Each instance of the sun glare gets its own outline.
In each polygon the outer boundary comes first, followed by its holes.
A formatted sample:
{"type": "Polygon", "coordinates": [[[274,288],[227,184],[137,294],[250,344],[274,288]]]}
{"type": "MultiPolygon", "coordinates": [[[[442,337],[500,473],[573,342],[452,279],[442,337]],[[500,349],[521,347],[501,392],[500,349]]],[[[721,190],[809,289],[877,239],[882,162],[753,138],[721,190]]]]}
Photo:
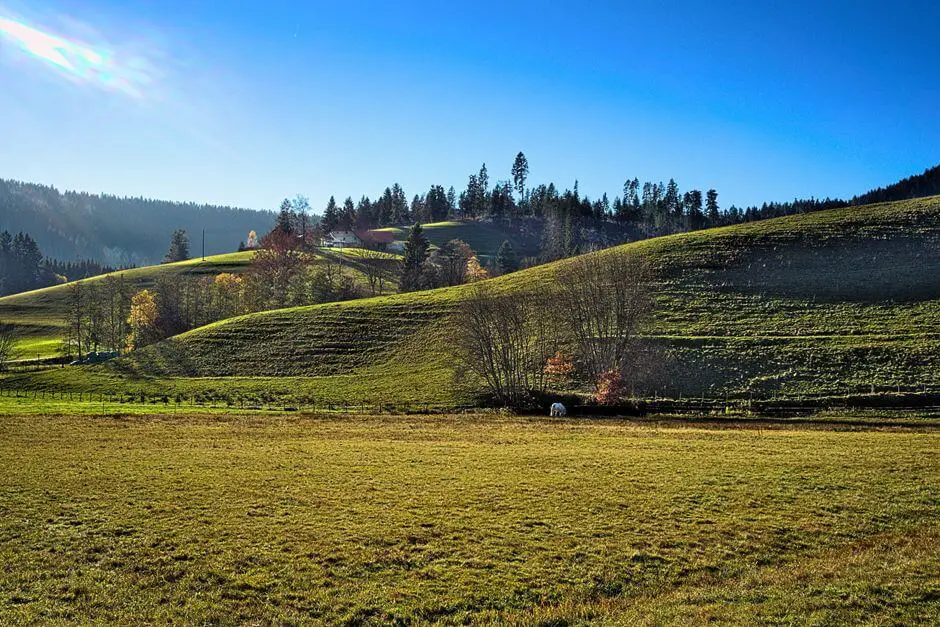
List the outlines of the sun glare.
{"type": "Polygon", "coordinates": [[[103,88],[116,90],[135,97],[142,97],[140,86],[141,77],[130,71],[117,62],[110,53],[104,50],[99,50],[38,29],[12,19],[0,17],[0,42],[4,39],[11,41],[22,51],[31,57],[41,61],[74,80],[91,84],[103,88]]]}

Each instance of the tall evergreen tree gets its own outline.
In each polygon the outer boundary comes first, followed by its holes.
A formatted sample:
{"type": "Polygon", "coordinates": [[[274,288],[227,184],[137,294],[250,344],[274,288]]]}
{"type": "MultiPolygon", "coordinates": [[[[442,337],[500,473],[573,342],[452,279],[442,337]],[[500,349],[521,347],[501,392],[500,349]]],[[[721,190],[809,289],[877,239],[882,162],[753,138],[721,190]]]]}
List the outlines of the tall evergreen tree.
{"type": "Polygon", "coordinates": [[[701,191],[697,190],[692,190],[684,195],[684,201],[687,225],[690,230],[697,230],[703,228],[705,224],[705,216],[702,210],[703,204],[701,191]]]}
{"type": "Polygon", "coordinates": [[[189,239],[185,230],[179,229],[172,234],[169,249],[165,257],[164,261],[169,263],[172,262],[184,261],[190,258],[189,243],[189,239]]]}
{"type": "Polygon", "coordinates": [[[354,228],[356,220],[356,211],[354,202],[351,197],[347,197],[344,202],[342,209],[340,213],[339,226],[341,230],[350,230],[354,228]]]}
{"type": "Polygon", "coordinates": [[[280,231],[286,234],[294,234],[294,216],[293,205],[289,199],[285,199],[281,204],[275,228],[280,231]]]}
{"type": "Polygon", "coordinates": [[[665,191],[664,202],[664,207],[666,214],[678,220],[682,217],[682,207],[678,185],[674,179],[670,179],[665,191]]]}
{"type": "Polygon", "coordinates": [[[718,201],[718,192],[714,189],[709,189],[706,194],[706,215],[709,226],[717,226],[720,221],[720,215],[718,201]]]}
{"type": "Polygon", "coordinates": [[[420,224],[416,223],[412,227],[404,246],[402,266],[402,275],[400,286],[402,292],[415,291],[423,287],[424,265],[429,256],[430,244],[420,224]]]}
{"type": "Polygon", "coordinates": [[[357,230],[365,230],[370,229],[378,224],[375,214],[374,208],[375,206],[371,201],[368,196],[362,196],[355,209],[356,217],[355,222],[357,230]]]}
{"type": "Polygon", "coordinates": [[[433,185],[430,189],[425,199],[425,203],[428,219],[433,222],[446,220],[450,212],[450,205],[446,194],[443,187],[438,185],[433,185]]]}
{"type": "Polygon", "coordinates": [[[529,171],[529,167],[526,156],[520,151],[516,157],[511,171],[514,189],[517,193],[521,204],[525,199],[525,186],[529,171]]]}
{"type": "Polygon", "coordinates": [[[497,268],[501,274],[506,274],[517,271],[520,267],[518,255],[508,240],[505,240],[499,248],[495,259],[497,268]]]}
{"type": "Polygon", "coordinates": [[[399,225],[407,224],[411,218],[407,199],[403,189],[398,183],[394,183],[392,189],[392,207],[394,214],[394,224],[399,225]]]}
{"type": "Polygon", "coordinates": [[[483,163],[477,177],[477,193],[474,199],[475,208],[474,215],[480,217],[485,217],[490,213],[489,208],[489,179],[486,164],[483,163]]]}
{"type": "Polygon", "coordinates": [[[381,226],[387,226],[394,225],[396,220],[395,209],[395,205],[393,195],[391,188],[386,187],[381,197],[377,202],[376,210],[378,217],[378,224],[381,226]]]}
{"type": "Polygon", "coordinates": [[[477,176],[473,174],[469,176],[466,190],[460,195],[459,205],[460,213],[462,218],[473,218],[478,217],[476,213],[478,204],[477,198],[480,192],[479,184],[477,176]]]}
{"type": "MultiPolygon", "coordinates": [[[[334,196],[330,196],[327,206],[321,219],[321,226],[325,234],[326,233],[330,233],[338,229],[341,217],[339,208],[338,207],[334,196]]],[[[278,227],[280,230],[280,219],[278,222],[278,227]]]]}

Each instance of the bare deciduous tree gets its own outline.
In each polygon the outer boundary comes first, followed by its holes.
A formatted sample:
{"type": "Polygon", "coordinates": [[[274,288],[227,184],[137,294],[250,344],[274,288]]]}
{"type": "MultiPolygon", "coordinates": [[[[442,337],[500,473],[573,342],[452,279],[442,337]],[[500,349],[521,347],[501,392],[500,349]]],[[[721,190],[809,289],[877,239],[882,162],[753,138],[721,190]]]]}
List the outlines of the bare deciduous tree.
{"type": "Polygon", "coordinates": [[[556,368],[546,367],[550,359],[557,359],[559,348],[575,355],[581,376],[596,386],[604,376],[616,375],[618,394],[648,380],[658,353],[638,334],[652,311],[651,274],[647,265],[639,258],[614,251],[570,260],[550,287],[540,291],[501,293],[489,281],[475,284],[455,317],[460,368],[457,374],[472,373],[482,380],[495,399],[502,404],[519,405],[530,391],[543,391],[556,368]]]}
{"type": "Polygon", "coordinates": [[[369,248],[361,249],[360,258],[361,263],[360,267],[367,280],[372,297],[383,294],[385,290],[385,283],[387,279],[388,268],[394,264],[394,259],[387,253],[369,248]]]}
{"type": "Polygon", "coordinates": [[[12,357],[14,348],[17,338],[16,329],[14,325],[8,323],[0,322],[0,371],[5,371],[12,357]]]}
{"type": "Polygon", "coordinates": [[[532,293],[499,294],[489,283],[481,282],[473,286],[469,296],[464,301],[456,317],[456,339],[459,346],[459,374],[471,373],[481,379],[498,402],[508,405],[517,405],[524,402],[528,392],[543,390],[546,378],[544,371],[545,361],[558,349],[552,315],[546,315],[543,308],[545,300],[532,293]]]}
{"type": "Polygon", "coordinates": [[[467,267],[469,261],[475,254],[468,244],[457,238],[444,243],[433,256],[433,260],[439,269],[440,286],[453,286],[467,283],[467,267]]]}
{"type": "Polygon", "coordinates": [[[557,281],[556,308],[569,342],[573,347],[582,372],[595,383],[606,372],[614,371],[620,373],[629,384],[632,378],[631,371],[644,352],[638,333],[651,314],[653,305],[650,289],[651,272],[645,261],[637,256],[615,251],[608,251],[600,254],[585,255],[569,261],[560,271],[557,281]]]}
{"type": "Polygon", "coordinates": [[[65,342],[66,353],[71,356],[73,348],[79,360],[83,357],[84,340],[87,334],[85,332],[87,321],[87,297],[84,284],[79,281],[68,286],[67,304],[68,310],[67,336],[65,342]]]}

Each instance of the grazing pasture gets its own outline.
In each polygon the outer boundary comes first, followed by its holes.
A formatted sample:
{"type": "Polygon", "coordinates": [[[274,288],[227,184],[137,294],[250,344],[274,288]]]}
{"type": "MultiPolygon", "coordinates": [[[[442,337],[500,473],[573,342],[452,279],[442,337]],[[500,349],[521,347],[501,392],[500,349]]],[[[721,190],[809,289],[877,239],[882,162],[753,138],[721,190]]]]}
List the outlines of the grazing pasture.
{"type": "Polygon", "coordinates": [[[493,622],[561,624],[595,621],[700,623],[717,619],[740,622],[893,623],[930,622],[940,610],[940,432],[928,430],[727,429],[563,420],[527,420],[475,415],[430,418],[218,415],[87,417],[82,416],[5,417],[0,426],[0,622],[118,622],[255,623],[321,621],[334,623],[493,622]]]}

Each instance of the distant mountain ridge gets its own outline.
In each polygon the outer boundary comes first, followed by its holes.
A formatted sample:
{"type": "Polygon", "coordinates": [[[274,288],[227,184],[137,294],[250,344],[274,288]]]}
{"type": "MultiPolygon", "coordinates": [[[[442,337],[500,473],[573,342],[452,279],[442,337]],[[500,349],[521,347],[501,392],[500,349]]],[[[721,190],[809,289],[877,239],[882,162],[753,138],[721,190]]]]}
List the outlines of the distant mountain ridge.
{"type": "Polygon", "coordinates": [[[201,254],[201,232],[206,230],[206,255],[234,251],[252,229],[264,233],[274,225],[274,212],[219,206],[72,192],[63,193],[50,186],[0,179],[0,231],[29,233],[37,242],[45,257],[66,261],[88,258],[114,266],[145,265],[160,262],[166,252],[172,231],[184,228],[190,236],[192,254],[201,254]]]}

